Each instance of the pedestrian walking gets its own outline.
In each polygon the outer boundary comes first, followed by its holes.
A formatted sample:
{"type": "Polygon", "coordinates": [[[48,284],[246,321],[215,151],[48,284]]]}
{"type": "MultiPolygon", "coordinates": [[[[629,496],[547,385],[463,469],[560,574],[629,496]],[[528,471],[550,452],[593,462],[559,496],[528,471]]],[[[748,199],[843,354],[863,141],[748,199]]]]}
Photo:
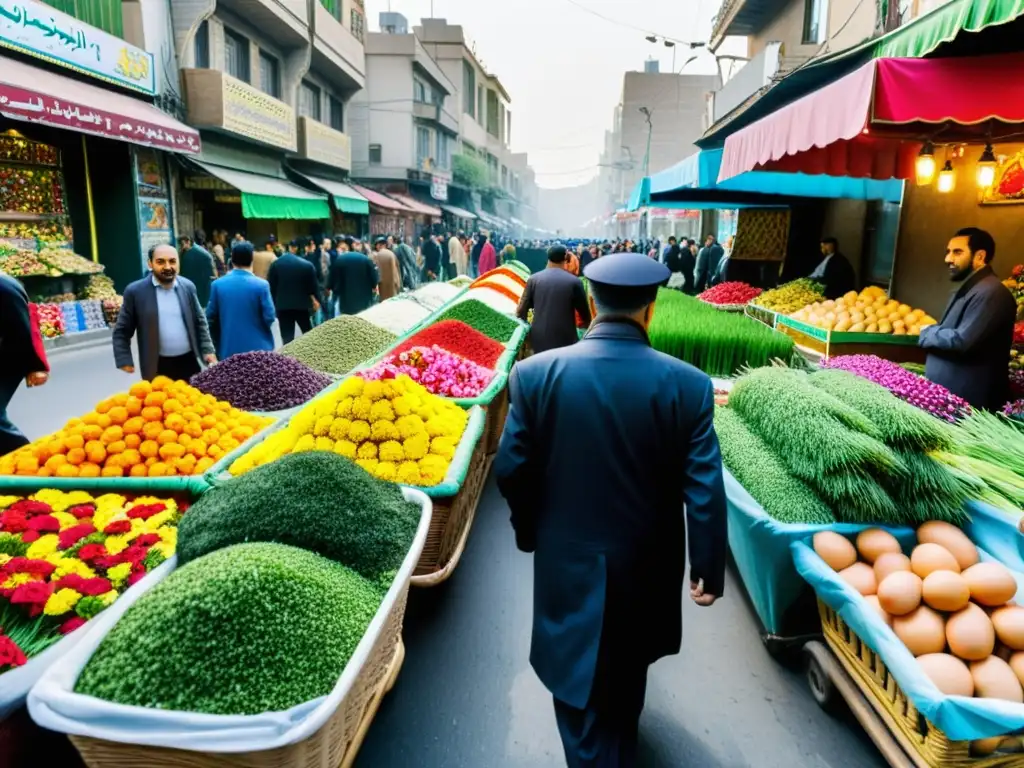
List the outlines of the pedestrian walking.
{"type": "Polygon", "coordinates": [[[463,233],[456,234],[452,233],[449,237],[448,241],[449,261],[451,268],[449,275],[449,280],[459,275],[466,275],[468,268],[468,258],[461,239],[463,233]]]}
{"type": "Polygon", "coordinates": [[[211,284],[217,275],[214,263],[214,258],[204,246],[205,234],[202,229],[197,229],[192,237],[184,236],[180,238],[180,251],[179,270],[180,274],[195,286],[200,305],[205,307],[209,299],[211,284]]]}
{"type": "Polygon", "coordinates": [[[379,294],[380,301],[384,301],[398,295],[402,288],[402,281],[400,267],[396,256],[387,246],[386,239],[382,237],[377,239],[372,259],[377,271],[379,294]]]}
{"type": "Polygon", "coordinates": [[[475,278],[479,276],[480,272],[479,263],[482,253],[484,245],[484,235],[478,232],[474,237],[470,255],[470,277],[475,278]]]}
{"type": "Polygon", "coordinates": [[[497,252],[491,240],[493,236],[486,233],[482,233],[483,243],[479,260],[479,268],[480,274],[485,274],[497,267],[497,252]]]}
{"type": "Polygon", "coordinates": [[[201,370],[200,359],[210,366],[217,361],[205,313],[199,302],[196,285],[179,273],[178,254],[172,245],[159,245],[151,248],[148,254],[150,274],[128,285],[123,294],[123,302],[112,333],[115,364],[126,373],[135,373],[135,366],[131,345],[132,339],[137,336],[142,379],[151,380],[160,374],[175,380],[187,380],[201,370]]]}
{"type": "Polygon", "coordinates": [[[30,304],[27,293],[19,281],[0,272],[0,359],[3,363],[0,379],[0,457],[29,444],[29,440],[11,421],[7,415],[7,407],[23,381],[29,388],[44,385],[49,379],[49,369],[38,321],[30,304]]]}
{"type": "Polygon", "coordinates": [[[583,283],[566,269],[566,262],[569,255],[566,248],[560,244],[549,248],[546,269],[530,275],[517,309],[517,317],[526,322],[532,309],[534,318],[530,329],[530,345],[535,354],[575,344],[578,338],[575,314],[579,313],[585,324],[590,324],[591,315],[583,283]]]}
{"type": "Polygon", "coordinates": [[[429,232],[425,231],[420,235],[421,241],[421,252],[423,259],[422,273],[421,278],[422,282],[429,282],[441,278],[442,249],[429,232]]]}
{"type": "Polygon", "coordinates": [[[713,234],[706,237],[705,245],[698,254],[697,259],[694,291],[698,294],[710,286],[710,280],[717,270],[719,262],[726,253],[713,234]]]}
{"type": "Polygon", "coordinates": [[[235,354],[254,351],[273,351],[275,344],[272,330],[276,315],[268,283],[253,275],[254,249],[250,242],[234,243],[231,252],[232,270],[212,285],[210,302],[205,310],[213,337],[218,340],[217,349],[222,359],[235,354]]]}
{"type": "Polygon", "coordinates": [[[332,293],[337,299],[339,315],[354,315],[368,308],[372,303],[374,290],[377,286],[379,280],[377,268],[372,260],[365,254],[355,251],[340,253],[333,266],[329,277],[332,293]]]}
{"type": "Polygon", "coordinates": [[[400,267],[403,287],[408,290],[414,290],[419,286],[420,280],[420,271],[416,262],[416,254],[412,247],[400,238],[396,240],[391,238],[395,244],[392,249],[398,259],[400,267]]]}
{"type": "Polygon", "coordinates": [[[584,272],[591,285],[590,304],[597,316],[586,337],[574,346],[531,357],[514,365],[509,380],[510,407],[494,466],[499,489],[508,502],[518,549],[533,553],[534,587],[531,665],[553,696],[556,718],[569,768],[635,766],[639,719],[644,705],[648,666],[663,656],[679,653],[681,642],[681,600],[685,578],[686,536],[690,536],[690,598],[699,606],[710,606],[723,593],[727,541],[726,505],[720,453],[713,425],[714,393],[710,378],[692,366],[653,350],[647,337],[658,286],[670,276],[666,267],[643,254],[616,253],[597,260],[584,272]],[[587,456],[587,480],[582,484],[564,472],[566,458],[583,450],[587,456]]]}
{"type": "Polygon", "coordinates": [[[319,284],[314,266],[306,259],[298,255],[300,243],[294,240],[288,245],[288,252],[277,259],[271,266],[268,273],[268,283],[279,323],[282,342],[287,344],[294,340],[296,325],[305,334],[312,329],[311,314],[321,307],[319,284]]]}
{"type": "Polygon", "coordinates": [[[276,249],[276,236],[270,235],[267,240],[262,251],[256,251],[254,254],[253,267],[252,271],[254,275],[262,279],[266,280],[271,266],[278,257],[276,249]]]}

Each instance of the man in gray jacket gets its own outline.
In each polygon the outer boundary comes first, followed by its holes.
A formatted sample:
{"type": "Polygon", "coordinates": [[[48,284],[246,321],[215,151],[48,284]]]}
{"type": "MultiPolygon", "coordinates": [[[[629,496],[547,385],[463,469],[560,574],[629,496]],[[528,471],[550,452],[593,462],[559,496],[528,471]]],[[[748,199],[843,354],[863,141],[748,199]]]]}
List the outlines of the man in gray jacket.
{"type": "Polygon", "coordinates": [[[126,287],[123,303],[113,333],[113,347],[116,366],[127,373],[135,373],[131,344],[137,332],[142,379],[151,380],[160,374],[176,380],[187,380],[201,370],[200,359],[210,366],[217,362],[205,314],[199,302],[195,285],[179,274],[178,252],[170,244],[152,247],[148,255],[151,273],[126,287]]]}

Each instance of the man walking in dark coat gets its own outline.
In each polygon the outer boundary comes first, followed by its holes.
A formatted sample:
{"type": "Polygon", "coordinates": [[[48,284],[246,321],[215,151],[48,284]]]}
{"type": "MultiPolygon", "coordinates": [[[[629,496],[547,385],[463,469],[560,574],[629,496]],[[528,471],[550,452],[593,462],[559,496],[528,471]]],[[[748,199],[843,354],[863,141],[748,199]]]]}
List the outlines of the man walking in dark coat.
{"type": "Polygon", "coordinates": [[[527,321],[531,309],[534,313],[530,334],[530,345],[535,354],[575,344],[578,338],[574,313],[579,312],[585,324],[589,325],[591,317],[586,295],[582,282],[564,268],[568,253],[563,245],[549,247],[547,268],[530,276],[517,309],[519,320],[527,321]]]}
{"type": "Polygon", "coordinates": [[[213,256],[204,248],[205,234],[201,229],[195,231],[194,239],[187,236],[180,238],[180,275],[194,284],[201,307],[205,307],[209,300],[211,284],[216,277],[216,272],[213,256]]]}
{"type": "Polygon", "coordinates": [[[709,606],[723,593],[726,555],[726,505],[719,448],[713,425],[714,393],[710,378],[692,366],[651,349],[646,330],[653,316],[657,286],[668,278],[668,268],[645,255],[617,253],[597,260],[585,271],[591,287],[590,307],[597,315],[586,337],[577,345],[537,355],[516,364],[509,378],[510,407],[494,466],[499,489],[509,503],[518,549],[534,553],[534,614],[530,663],[554,697],[556,718],[570,768],[632,767],[635,763],[639,718],[644,704],[648,666],[661,657],[679,652],[681,641],[681,600],[685,576],[686,536],[690,535],[690,597],[699,606],[709,606]],[[588,453],[588,472],[584,484],[564,474],[565,459],[583,449],[588,453]]]}
{"type": "Polygon", "coordinates": [[[422,275],[421,278],[424,283],[439,279],[442,274],[441,270],[442,266],[442,250],[436,241],[428,232],[424,232],[421,236],[421,252],[423,259],[422,275]]]}
{"type": "Polygon", "coordinates": [[[470,277],[475,278],[479,276],[479,263],[484,247],[487,238],[482,233],[477,233],[474,237],[470,255],[470,277]]]}
{"type": "Polygon", "coordinates": [[[961,284],[951,298],[939,324],[921,329],[918,345],[927,350],[926,375],[928,379],[944,386],[976,408],[996,410],[1002,407],[1009,397],[1007,368],[1016,315],[1016,305],[1012,295],[995,274],[991,266],[995,253],[995,241],[988,232],[970,226],[958,231],[948,244],[945,259],[952,280],[961,284]]]}
{"type": "Polygon", "coordinates": [[[30,443],[24,434],[9,420],[6,411],[11,400],[23,381],[30,387],[40,386],[46,383],[49,377],[49,368],[38,323],[24,288],[16,279],[0,273],[0,358],[3,362],[0,378],[0,457],[30,443]]]}
{"type": "Polygon", "coordinates": [[[268,281],[280,328],[282,343],[287,344],[294,340],[296,324],[304,334],[312,330],[311,313],[317,311],[321,305],[319,281],[313,264],[297,254],[299,243],[293,240],[289,245],[289,252],[280,257],[271,265],[268,275],[268,281]]]}
{"type": "Polygon", "coordinates": [[[717,270],[719,262],[724,256],[724,250],[713,235],[708,235],[705,242],[705,246],[701,249],[697,257],[694,291],[697,295],[711,285],[710,280],[717,270]]]}
{"type": "Polygon", "coordinates": [[[347,251],[339,254],[338,258],[331,267],[329,281],[333,295],[338,303],[338,314],[343,315],[356,314],[370,307],[372,303],[374,289],[378,286],[379,277],[377,269],[371,257],[359,252],[347,251]]]}

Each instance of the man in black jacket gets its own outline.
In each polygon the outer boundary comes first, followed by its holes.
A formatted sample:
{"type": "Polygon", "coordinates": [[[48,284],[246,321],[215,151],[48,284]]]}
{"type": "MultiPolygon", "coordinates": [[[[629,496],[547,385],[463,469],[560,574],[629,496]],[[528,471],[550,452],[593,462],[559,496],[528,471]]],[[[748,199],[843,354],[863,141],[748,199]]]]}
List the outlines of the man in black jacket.
{"type": "Polygon", "coordinates": [[[575,344],[578,339],[575,314],[579,313],[584,325],[590,325],[591,315],[586,294],[581,281],[564,268],[568,254],[566,246],[556,245],[548,249],[547,268],[530,275],[517,309],[517,318],[527,322],[530,310],[535,311],[530,333],[530,344],[535,354],[575,344]]]}
{"type": "Polygon", "coordinates": [[[716,273],[719,262],[724,256],[724,249],[718,244],[714,235],[707,235],[705,245],[698,254],[696,262],[696,274],[694,292],[699,294],[709,287],[712,276],[716,273]]]}
{"type": "Polygon", "coordinates": [[[995,410],[1003,406],[1008,397],[1007,361],[1012,344],[1016,305],[1012,295],[995,274],[990,266],[995,254],[995,241],[988,232],[974,227],[960,229],[949,242],[945,259],[953,281],[961,284],[951,298],[939,324],[922,329],[919,336],[919,346],[927,350],[926,375],[928,379],[944,386],[976,408],[995,410]]]}
{"type": "Polygon", "coordinates": [[[856,277],[850,261],[838,250],[838,240],[832,236],[821,239],[820,247],[823,258],[816,268],[809,276],[813,280],[824,285],[824,295],[826,299],[834,300],[855,289],[856,277]]]}
{"type": "Polygon", "coordinates": [[[439,279],[442,274],[442,250],[434,238],[430,235],[429,231],[425,231],[420,235],[421,241],[421,253],[423,258],[422,277],[422,282],[428,282],[439,279]]]}
{"type": "Polygon", "coordinates": [[[49,368],[37,322],[33,321],[27,294],[19,281],[0,273],[0,359],[4,360],[0,376],[0,457],[30,443],[27,439],[7,417],[6,409],[23,380],[29,388],[47,383],[49,368]]]}
{"type": "Polygon", "coordinates": [[[320,308],[320,287],[316,271],[312,263],[297,255],[299,243],[293,240],[289,245],[289,252],[281,256],[271,265],[268,275],[268,280],[280,327],[282,342],[287,345],[294,339],[296,325],[306,334],[312,327],[310,314],[320,308]]]}

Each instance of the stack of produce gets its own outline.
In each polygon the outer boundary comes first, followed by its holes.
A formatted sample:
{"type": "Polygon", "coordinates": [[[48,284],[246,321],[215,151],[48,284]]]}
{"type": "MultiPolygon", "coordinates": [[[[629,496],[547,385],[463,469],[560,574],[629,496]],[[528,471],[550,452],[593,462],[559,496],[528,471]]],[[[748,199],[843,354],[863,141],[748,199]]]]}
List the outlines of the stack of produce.
{"type": "Polygon", "coordinates": [[[103,273],[104,267],[98,263],[79,255],[68,249],[62,248],[44,248],[38,255],[40,261],[63,274],[82,275],[89,275],[103,273]]]}
{"type": "Polygon", "coordinates": [[[0,271],[12,277],[55,276],[60,276],[61,272],[42,262],[36,252],[24,250],[18,250],[8,255],[0,257],[0,271]]]}
{"type": "Polygon", "coordinates": [[[884,387],[897,397],[941,419],[953,423],[970,412],[970,405],[944,387],[916,374],[897,364],[872,355],[850,355],[834,357],[824,363],[825,367],[849,371],[884,387]]]}
{"type": "Polygon", "coordinates": [[[115,290],[113,280],[106,275],[96,274],[88,278],[79,298],[100,300],[111,299],[118,299],[119,297],[115,290]]]}
{"type": "Polygon", "coordinates": [[[794,353],[794,343],[792,339],[744,316],[723,313],[694,298],[673,290],[659,289],[654,320],[649,329],[650,340],[655,349],[690,363],[712,376],[731,376],[744,366],[763,366],[778,358],[788,363],[794,353]]]}
{"type": "Polygon", "coordinates": [[[396,336],[402,336],[429,316],[430,310],[419,303],[408,298],[404,295],[377,304],[362,312],[358,313],[358,317],[396,336]]]}
{"type": "Polygon", "coordinates": [[[106,328],[108,324],[103,307],[102,302],[97,300],[89,300],[79,302],[79,306],[85,322],[85,330],[97,330],[106,328]]]}
{"type": "Polygon", "coordinates": [[[531,269],[523,262],[516,260],[512,260],[504,262],[503,266],[508,269],[513,271],[519,275],[522,279],[527,280],[532,274],[531,269]]]}
{"type": "Polygon", "coordinates": [[[139,497],[132,499],[114,493],[95,497],[83,491],[42,490],[28,497],[0,495],[0,673],[25,663],[114,603],[121,593],[174,554],[177,536],[176,525],[185,505],[166,498],[139,497]]]}
{"type": "MultiPolygon", "coordinates": [[[[923,672],[944,695],[995,699],[1024,703],[1024,608],[1013,603],[1018,585],[1013,573],[998,562],[981,562],[977,548],[959,528],[941,521],[929,521],[917,528],[917,544],[907,557],[896,538],[882,529],[868,529],[857,535],[856,546],[846,538],[829,530],[813,536],[813,550],[848,584],[864,598],[864,608],[875,611],[914,657],[923,672]]],[[[971,742],[972,755],[990,754],[1003,742],[1003,736],[971,742]]],[[[1010,739],[1019,751],[1020,736],[1010,739]]]]}
{"type": "Polygon", "coordinates": [[[790,282],[761,294],[754,303],[758,306],[784,314],[789,314],[817,301],[822,300],[824,287],[808,278],[802,278],[790,282]]]}
{"type": "Polygon", "coordinates": [[[923,328],[936,324],[936,320],[920,309],[914,309],[893,299],[887,299],[884,290],[876,286],[870,286],[858,294],[852,290],[837,300],[817,301],[792,314],[793,319],[824,329],[837,332],[889,334],[917,336],[923,328]]]}
{"type": "Polygon", "coordinates": [[[291,418],[286,427],[272,434],[232,464],[230,473],[237,476],[289,454],[311,451],[330,451],[354,461],[379,479],[415,486],[435,486],[443,481],[468,422],[468,412],[449,401],[432,394],[407,376],[385,381],[367,381],[358,374],[345,379],[341,386],[317,399],[291,418]]]}
{"type": "Polygon", "coordinates": [[[447,283],[439,282],[430,282],[403,296],[416,302],[431,312],[436,311],[456,297],[461,289],[447,283]]]}
{"type": "Polygon", "coordinates": [[[102,308],[106,322],[110,326],[116,325],[117,320],[124,300],[119,296],[114,299],[104,299],[102,302],[102,308]]]}
{"type": "Polygon", "coordinates": [[[47,304],[61,304],[65,302],[73,302],[77,300],[75,293],[63,293],[49,296],[40,296],[35,299],[36,303],[47,304]]]}
{"type": "Polygon", "coordinates": [[[403,374],[422,384],[430,393],[456,399],[475,398],[481,395],[495,376],[495,372],[437,346],[430,347],[416,346],[397,354],[389,354],[373,367],[359,373],[366,380],[391,380],[403,374]]]}
{"type": "Polygon", "coordinates": [[[487,369],[495,369],[499,358],[507,351],[503,345],[466,324],[457,320],[442,320],[431,325],[413,335],[392,350],[390,354],[400,354],[416,347],[438,347],[487,369]]]}
{"type": "Polygon", "coordinates": [[[55,220],[50,221],[30,222],[19,221],[15,222],[0,222],[0,239],[37,241],[42,244],[50,244],[57,245],[67,243],[72,229],[65,223],[55,220]]]}
{"type": "Polygon", "coordinates": [[[218,460],[272,423],[272,419],[245,413],[180,381],[159,376],[151,382],[143,381],[135,383],[129,391],[100,402],[94,410],[80,418],[71,419],[60,431],[0,458],[0,474],[48,477],[154,477],[202,474],[218,460]]]}
{"type": "Polygon", "coordinates": [[[929,454],[952,447],[951,435],[942,423],[905,404],[875,384],[841,371],[823,371],[810,375],[782,368],[761,368],[741,377],[729,393],[729,410],[742,420],[745,430],[726,417],[722,434],[723,452],[727,464],[758,502],[767,501],[766,511],[784,521],[821,522],[823,508],[815,504],[807,514],[784,498],[798,487],[782,477],[781,466],[813,492],[839,521],[893,523],[934,519],[959,520],[969,487],[929,454]],[[756,473],[745,461],[754,461],[773,469],[756,473]],[[812,519],[799,519],[805,513],[812,519]]]}
{"type": "Polygon", "coordinates": [[[84,323],[84,317],[79,317],[77,302],[72,301],[63,303],[58,306],[62,316],[66,333],[77,333],[85,330],[84,323]]]}
{"type": "Polygon", "coordinates": [[[482,289],[488,289],[497,293],[518,305],[522,297],[527,280],[514,270],[506,267],[499,267],[482,275],[471,284],[470,291],[476,291],[482,289]]]}
{"type": "Polygon", "coordinates": [[[737,281],[721,283],[702,292],[697,298],[706,303],[719,306],[730,307],[743,306],[760,296],[763,289],[753,287],[746,283],[737,281]]]}
{"type": "Polygon", "coordinates": [[[507,344],[521,326],[517,321],[494,309],[482,300],[484,292],[478,292],[474,295],[466,294],[465,299],[454,304],[437,317],[435,322],[439,323],[446,320],[455,320],[467,325],[488,337],[503,344],[507,344]]]}
{"type": "Polygon", "coordinates": [[[329,377],[313,370],[297,360],[271,352],[256,351],[233,355],[193,376],[189,383],[198,390],[244,411],[271,412],[288,409],[306,403],[332,383],[329,377]]]}
{"type": "Polygon", "coordinates": [[[348,373],[361,364],[376,356],[393,344],[397,336],[357,316],[344,315],[323,323],[282,348],[279,353],[296,359],[314,370],[339,375],[348,373]]]}
{"type": "Polygon", "coordinates": [[[34,304],[39,324],[39,328],[41,335],[45,338],[55,338],[62,335],[66,332],[66,328],[63,314],[60,305],[54,304],[34,304]]]}

